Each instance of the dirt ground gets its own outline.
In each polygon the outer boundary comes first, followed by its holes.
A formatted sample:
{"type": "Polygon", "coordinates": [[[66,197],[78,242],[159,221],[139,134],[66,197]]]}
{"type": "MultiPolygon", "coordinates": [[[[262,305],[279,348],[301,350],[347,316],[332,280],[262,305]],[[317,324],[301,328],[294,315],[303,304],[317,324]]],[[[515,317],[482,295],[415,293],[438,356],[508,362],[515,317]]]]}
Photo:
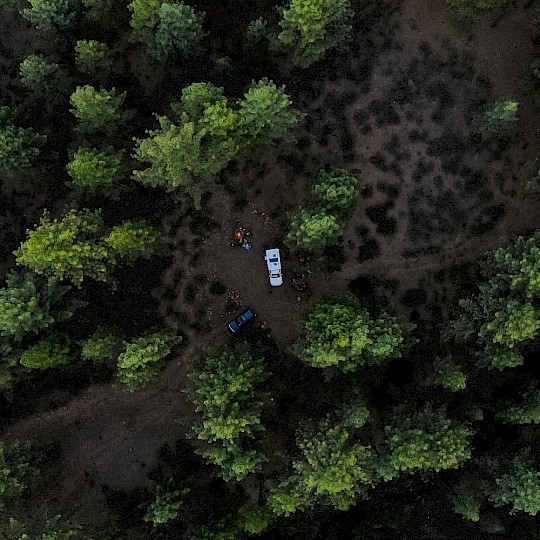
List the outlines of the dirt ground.
{"type": "Polygon", "coordinates": [[[367,277],[382,291],[402,320],[430,319],[437,310],[444,313],[456,298],[455,290],[473,277],[470,263],[517,234],[533,231],[540,221],[538,197],[524,192],[525,181],[538,170],[540,143],[538,116],[529,82],[528,68],[532,52],[532,17],[534,4],[518,0],[494,25],[488,20],[472,27],[450,19],[444,0],[407,0],[391,9],[370,12],[369,28],[357,33],[351,51],[322,69],[320,81],[305,82],[300,78],[287,80],[295,105],[308,114],[297,132],[298,143],[265,148],[238,159],[223,176],[221,187],[198,214],[181,205],[163,220],[166,242],[173,259],[153,294],[165,323],[185,334],[187,345],[172,359],[156,383],[131,395],[110,384],[93,385],[64,407],[38,413],[7,427],[1,435],[3,441],[31,438],[59,443],[61,463],[53,482],[39,500],[53,513],[64,508],[67,501],[80,521],[106,522],[112,513],[102,486],[126,492],[151,485],[146,474],[156,466],[159,447],[182,438],[190,426],[191,408],[182,390],[193,359],[231,340],[225,323],[243,308],[252,307],[258,315],[257,324],[265,328],[280,347],[288,347],[297,336],[299,319],[311,302],[325,294],[346,291],[356,279],[367,277]],[[309,203],[309,186],[322,166],[338,166],[359,174],[366,186],[338,247],[321,258],[303,262],[282,246],[291,215],[309,203]],[[487,141],[477,136],[470,120],[483,102],[509,98],[520,102],[518,133],[505,142],[487,141]],[[281,288],[270,288],[263,256],[268,247],[281,247],[285,282],[281,288]],[[253,231],[252,251],[228,247],[237,220],[253,231]],[[310,289],[300,294],[290,285],[294,273],[304,273],[310,289]]]}

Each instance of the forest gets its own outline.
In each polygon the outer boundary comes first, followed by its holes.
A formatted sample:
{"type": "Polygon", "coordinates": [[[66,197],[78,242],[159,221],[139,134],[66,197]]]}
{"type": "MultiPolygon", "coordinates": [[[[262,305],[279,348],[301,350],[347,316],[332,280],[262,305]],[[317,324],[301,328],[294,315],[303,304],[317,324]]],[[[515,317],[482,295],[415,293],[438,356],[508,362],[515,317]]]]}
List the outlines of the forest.
{"type": "Polygon", "coordinates": [[[0,0],[0,221],[0,540],[540,540],[540,367],[535,363],[540,351],[540,2],[527,0],[0,0]],[[265,251],[279,248],[284,284],[269,283],[265,251]],[[227,325],[249,308],[257,316],[236,331],[227,325]],[[249,232],[249,243],[234,241],[237,231],[249,232]]]}

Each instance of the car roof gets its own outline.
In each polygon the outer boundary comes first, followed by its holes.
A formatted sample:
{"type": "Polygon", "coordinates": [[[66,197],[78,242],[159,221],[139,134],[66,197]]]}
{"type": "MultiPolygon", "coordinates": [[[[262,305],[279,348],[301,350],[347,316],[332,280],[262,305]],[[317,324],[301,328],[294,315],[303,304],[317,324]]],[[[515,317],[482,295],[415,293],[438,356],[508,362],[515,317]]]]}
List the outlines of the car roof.
{"type": "Polygon", "coordinates": [[[275,248],[273,249],[266,250],[266,258],[268,269],[271,271],[276,271],[280,270],[280,256],[279,249],[275,248]]]}

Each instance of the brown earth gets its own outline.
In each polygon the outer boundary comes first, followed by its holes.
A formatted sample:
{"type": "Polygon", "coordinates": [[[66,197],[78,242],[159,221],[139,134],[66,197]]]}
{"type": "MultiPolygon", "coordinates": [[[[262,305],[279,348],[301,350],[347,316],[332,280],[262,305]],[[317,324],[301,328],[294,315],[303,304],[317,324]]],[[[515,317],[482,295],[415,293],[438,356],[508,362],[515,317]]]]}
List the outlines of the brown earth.
{"type": "Polygon", "coordinates": [[[298,145],[282,144],[242,156],[223,177],[223,187],[205,204],[203,213],[188,216],[182,205],[162,221],[172,260],[153,296],[160,301],[160,313],[168,325],[186,334],[190,344],[179,350],[155,384],[129,395],[111,384],[93,385],[64,407],[29,416],[4,430],[0,437],[6,441],[31,438],[59,443],[61,456],[54,479],[38,499],[51,513],[70,507],[79,520],[104,524],[111,516],[101,485],[127,492],[151,485],[146,474],[157,465],[158,448],[185,436],[193,412],[182,391],[193,359],[231,339],[225,324],[232,314],[249,305],[258,313],[258,321],[283,348],[294,342],[300,318],[311,301],[325,294],[346,291],[352,281],[364,275],[379,278],[379,286],[401,318],[429,318],[433,305],[446,311],[455,299],[455,285],[469,278],[467,264],[518,234],[536,229],[540,215],[537,197],[524,193],[524,182],[538,169],[537,158],[540,149],[539,124],[527,73],[532,51],[532,8],[522,0],[507,9],[494,26],[488,20],[471,27],[451,20],[444,1],[406,0],[398,10],[372,18],[376,24],[355,40],[352,51],[325,72],[325,77],[313,84],[289,81],[295,104],[309,114],[297,133],[298,145]],[[321,166],[336,166],[360,173],[367,187],[346,227],[340,247],[321,259],[304,262],[283,249],[284,286],[274,289],[269,286],[263,256],[266,247],[282,246],[291,214],[310,203],[308,186],[321,166]],[[467,120],[483,101],[512,98],[520,103],[519,132],[506,143],[479,141],[467,120]],[[252,251],[228,247],[236,220],[253,231],[252,251]],[[310,292],[298,293],[290,284],[293,272],[305,273],[310,292]],[[420,303],[402,301],[408,291],[423,290],[420,303]],[[235,291],[240,300],[236,306],[228,296],[235,291]]]}

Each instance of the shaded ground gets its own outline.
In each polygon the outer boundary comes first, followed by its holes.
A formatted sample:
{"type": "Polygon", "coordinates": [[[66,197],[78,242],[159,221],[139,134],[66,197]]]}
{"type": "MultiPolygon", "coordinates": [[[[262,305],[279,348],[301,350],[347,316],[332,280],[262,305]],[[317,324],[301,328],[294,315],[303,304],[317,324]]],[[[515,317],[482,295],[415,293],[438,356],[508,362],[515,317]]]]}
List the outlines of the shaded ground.
{"type": "Polygon", "coordinates": [[[325,294],[342,292],[361,276],[384,292],[402,319],[429,319],[434,311],[444,312],[455,298],[455,289],[474,277],[470,264],[489,249],[495,248],[514,236],[535,229],[539,222],[538,200],[522,191],[540,153],[537,114],[528,95],[527,68],[531,51],[531,8],[518,1],[492,29],[488,21],[470,29],[450,22],[444,1],[407,0],[400,8],[372,8],[352,47],[352,52],[321,67],[321,81],[294,79],[287,82],[296,104],[309,115],[298,132],[298,145],[284,144],[241,157],[222,177],[222,186],[198,214],[181,205],[162,221],[173,260],[153,294],[165,323],[187,335],[189,346],[180,349],[156,384],[130,395],[104,384],[91,387],[64,407],[32,416],[4,430],[3,440],[34,438],[58,442],[62,466],[40,502],[56,511],[64,508],[67,500],[81,520],[109,519],[111,511],[101,486],[126,492],[149,485],[146,473],[157,465],[157,448],[185,436],[192,410],[181,392],[192,359],[230,339],[225,323],[244,306],[256,309],[259,324],[284,348],[296,338],[298,320],[310,301],[325,294]],[[282,247],[291,214],[309,203],[308,187],[321,166],[336,166],[360,173],[367,186],[337,248],[319,260],[303,261],[283,250],[284,287],[270,288],[263,257],[265,247],[282,247]],[[520,122],[517,134],[502,142],[480,138],[470,121],[483,102],[505,98],[520,102],[520,122]],[[253,231],[253,249],[249,252],[228,246],[237,219],[253,231]],[[305,274],[310,290],[301,294],[290,286],[294,272],[305,274]]]}

